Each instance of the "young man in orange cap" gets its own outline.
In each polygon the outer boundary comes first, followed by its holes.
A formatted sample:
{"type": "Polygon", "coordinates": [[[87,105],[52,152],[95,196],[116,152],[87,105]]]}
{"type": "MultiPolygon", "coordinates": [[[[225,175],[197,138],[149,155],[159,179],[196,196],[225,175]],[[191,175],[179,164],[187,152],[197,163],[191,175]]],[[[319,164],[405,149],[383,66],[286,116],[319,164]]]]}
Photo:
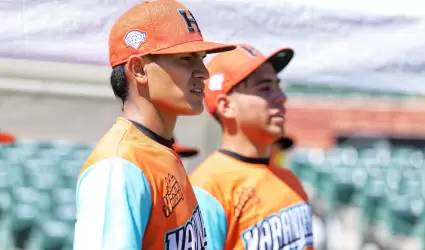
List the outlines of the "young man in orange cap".
{"type": "Polygon", "coordinates": [[[293,56],[293,49],[283,48],[268,56],[263,55],[249,45],[240,44],[235,50],[223,53],[214,57],[207,66],[211,76],[206,87],[205,103],[209,111],[222,126],[222,143],[221,148],[204,161],[193,173],[190,178],[203,215],[209,242],[208,249],[313,249],[312,222],[311,211],[306,193],[293,172],[270,163],[271,145],[284,134],[284,121],[286,97],[280,88],[277,74],[289,63],[293,56]]]}
{"type": "Polygon", "coordinates": [[[207,245],[203,219],[191,185],[178,155],[173,149],[172,137],[177,117],[181,115],[198,115],[203,111],[204,81],[208,78],[209,74],[202,60],[206,54],[231,50],[234,46],[213,43],[204,41],[197,23],[190,11],[176,1],[170,0],[145,1],[131,8],[118,19],[112,28],[109,38],[109,58],[112,69],[111,85],[116,97],[123,102],[123,114],[100,141],[82,168],[78,181],[76,198],[77,212],[74,245],[74,250],[105,249],[205,249],[207,245]]]}

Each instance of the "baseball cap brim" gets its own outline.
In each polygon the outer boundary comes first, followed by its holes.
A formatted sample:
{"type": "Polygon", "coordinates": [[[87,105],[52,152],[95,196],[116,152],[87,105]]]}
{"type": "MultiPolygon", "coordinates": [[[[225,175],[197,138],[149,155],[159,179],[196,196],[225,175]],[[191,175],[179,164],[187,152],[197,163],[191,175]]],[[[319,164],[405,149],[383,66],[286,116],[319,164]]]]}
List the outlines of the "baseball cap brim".
{"type": "Polygon", "coordinates": [[[238,81],[235,82],[239,83],[242,79],[244,79],[247,77],[262,65],[267,62],[270,62],[272,66],[277,74],[281,72],[290,62],[292,59],[294,55],[294,51],[292,49],[288,48],[281,48],[272,53],[268,56],[263,59],[258,61],[253,67],[250,67],[248,71],[244,72],[244,74],[240,75],[238,81]]]}
{"type": "Polygon", "coordinates": [[[229,51],[234,49],[237,47],[234,45],[232,45],[216,43],[204,41],[191,41],[193,42],[189,42],[158,50],[156,50],[150,53],[151,54],[173,54],[188,53],[205,52],[208,54],[219,53],[229,51]]]}
{"type": "Polygon", "coordinates": [[[267,56],[266,62],[270,62],[276,72],[277,73],[281,72],[290,62],[292,59],[294,55],[294,51],[292,49],[288,48],[282,48],[274,52],[268,57],[267,56]]]}

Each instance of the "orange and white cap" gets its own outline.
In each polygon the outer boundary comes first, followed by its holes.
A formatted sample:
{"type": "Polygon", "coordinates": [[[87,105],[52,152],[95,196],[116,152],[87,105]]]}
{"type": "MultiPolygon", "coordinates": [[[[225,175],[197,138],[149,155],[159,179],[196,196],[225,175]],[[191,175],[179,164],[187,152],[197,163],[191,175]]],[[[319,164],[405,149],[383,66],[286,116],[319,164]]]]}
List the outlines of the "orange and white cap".
{"type": "Polygon", "coordinates": [[[126,62],[131,55],[164,54],[171,54],[201,52],[215,53],[233,50],[235,46],[204,41],[199,27],[192,13],[181,4],[173,0],[150,0],[142,3],[133,7],[121,16],[112,27],[109,38],[109,60],[112,67],[126,62]]]}
{"type": "Polygon", "coordinates": [[[217,98],[219,94],[227,94],[230,90],[258,68],[266,62],[270,62],[277,74],[278,73],[283,70],[289,63],[293,57],[294,51],[289,48],[282,48],[272,53],[268,56],[264,56],[260,52],[249,45],[243,44],[238,44],[236,49],[231,51],[221,53],[213,57],[207,66],[211,76],[206,82],[206,87],[204,91],[205,95],[204,101],[208,110],[212,115],[216,111],[217,103],[217,98]]]}

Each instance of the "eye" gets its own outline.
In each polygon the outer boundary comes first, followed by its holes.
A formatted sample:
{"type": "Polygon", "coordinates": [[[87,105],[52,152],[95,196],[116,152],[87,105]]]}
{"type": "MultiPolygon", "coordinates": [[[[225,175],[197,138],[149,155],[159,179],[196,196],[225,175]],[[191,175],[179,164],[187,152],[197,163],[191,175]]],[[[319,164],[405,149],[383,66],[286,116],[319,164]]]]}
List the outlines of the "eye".
{"type": "Polygon", "coordinates": [[[190,56],[184,56],[180,58],[181,60],[188,61],[192,60],[192,57],[190,56]]]}
{"type": "Polygon", "coordinates": [[[270,90],[271,89],[270,86],[265,86],[263,87],[262,87],[258,90],[263,91],[265,91],[266,92],[270,90]]]}

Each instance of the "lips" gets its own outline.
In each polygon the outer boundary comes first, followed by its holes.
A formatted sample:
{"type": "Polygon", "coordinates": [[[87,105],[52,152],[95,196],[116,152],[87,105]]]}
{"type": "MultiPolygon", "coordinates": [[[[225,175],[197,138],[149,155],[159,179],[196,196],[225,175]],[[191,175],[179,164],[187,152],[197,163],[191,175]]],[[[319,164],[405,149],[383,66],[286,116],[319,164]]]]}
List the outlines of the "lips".
{"type": "Polygon", "coordinates": [[[202,94],[203,94],[203,89],[201,88],[194,88],[190,90],[191,93],[202,94]]]}
{"type": "Polygon", "coordinates": [[[192,88],[190,90],[191,93],[196,95],[200,97],[204,97],[204,89],[205,85],[201,83],[202,84],[194,84],[194,86],[197,86],[192,88]]]}
{"type": "Polygon", "coordinates": [[[285,120],[284,114],[280,113],[276,114],[275,114],[271,116],[271,119],[279,122],[284,122],[285,120]]]}

